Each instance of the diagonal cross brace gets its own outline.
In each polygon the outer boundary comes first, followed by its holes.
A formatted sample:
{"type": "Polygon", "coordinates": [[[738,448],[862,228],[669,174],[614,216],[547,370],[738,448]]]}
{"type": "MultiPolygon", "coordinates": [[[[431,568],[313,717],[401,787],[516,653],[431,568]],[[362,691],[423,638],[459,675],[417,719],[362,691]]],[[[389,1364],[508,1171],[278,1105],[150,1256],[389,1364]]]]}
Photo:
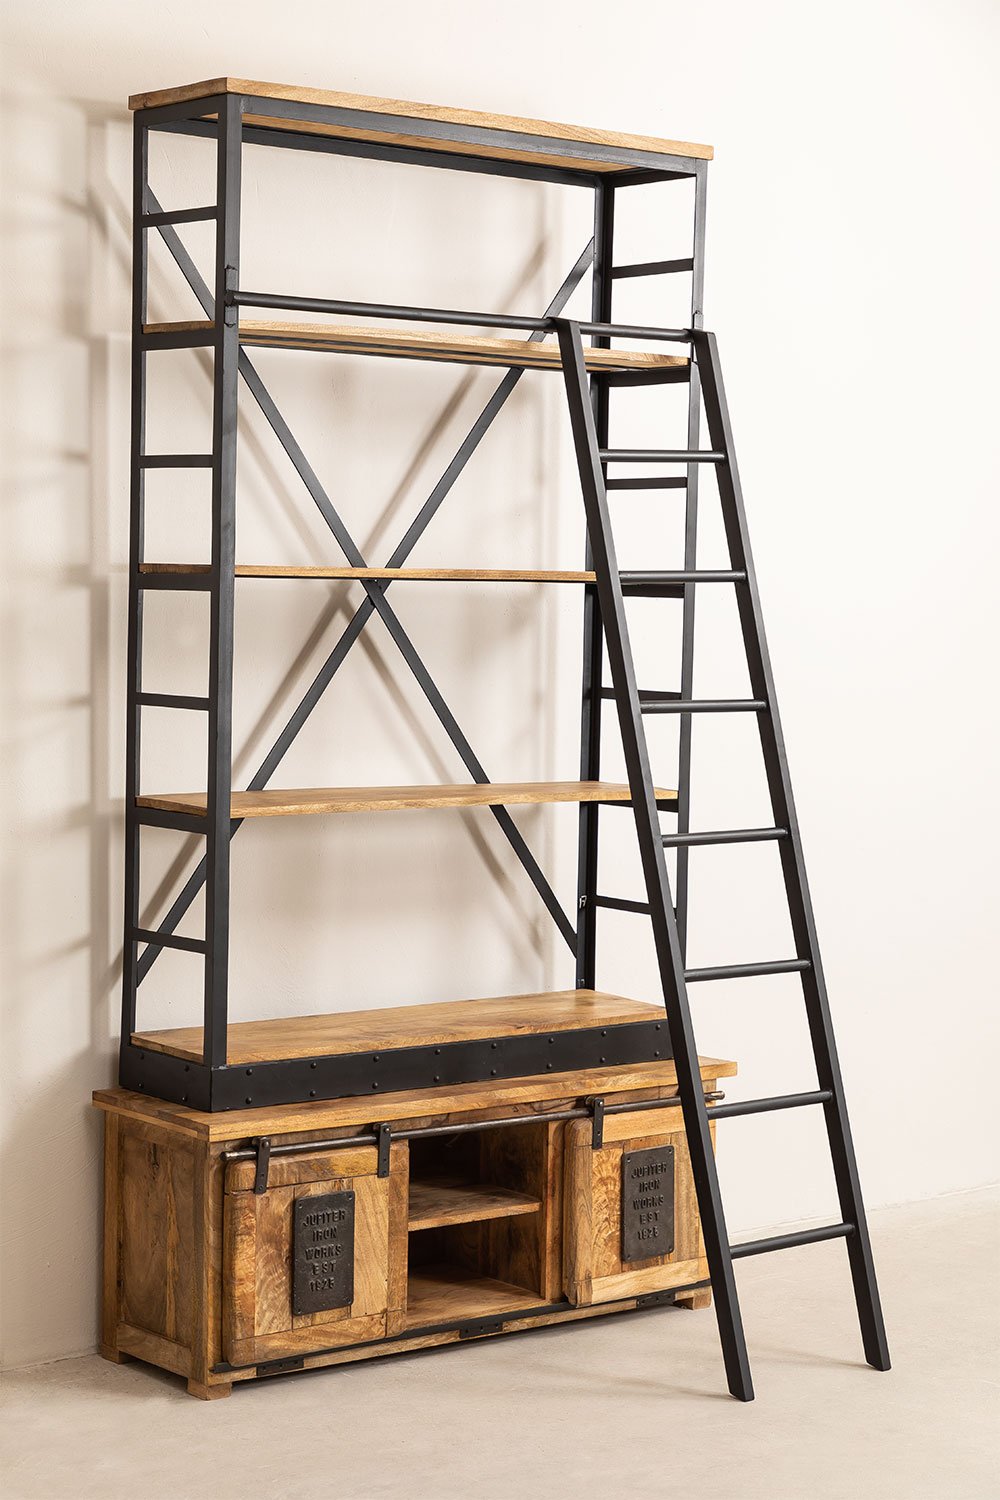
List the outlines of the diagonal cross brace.
{"type": "MultiPolygon", "coordinates": [[[[376,609],[475,781],[485,785],[490,780],[384,594],[389,585],[363,580],[368,596],[352,618],[309,689],[248,785],[251,791],[263,788],[376,609]]],[[[238,366],[244,380],[292,462],[352,566],[367,565],[248,357],[241,349],[238,366]]],[[[439,507],[514,388],[523,371],[517,368],[506,373],[386,565],[400,566],[439,507]]],[[[571,949],[576,944],[573,927],[506,808],[493,806],[492,811],[571,949]]],[[[214,299],[175,231],[166,224],[157,228],[207,315],[214,316],[214,299]]],[[[159,933],[172,933],[204,884],[206,864],[202,858],[158,928],[159,933]]],[[[559,313],[592,261],[593,242],[580,255],[546,311],[546,317],[559,313]]],[[[161,950],[148,945],[137,966],[137,982],[141,982],[161,950]]],[[[231,838],[243,820],[232,820],[231,838]]],[[[151,212],[159,209],[150,193],[151,212]]],[[[540,331],[531,335],[529,341],[542,337],[540,331]]]]}

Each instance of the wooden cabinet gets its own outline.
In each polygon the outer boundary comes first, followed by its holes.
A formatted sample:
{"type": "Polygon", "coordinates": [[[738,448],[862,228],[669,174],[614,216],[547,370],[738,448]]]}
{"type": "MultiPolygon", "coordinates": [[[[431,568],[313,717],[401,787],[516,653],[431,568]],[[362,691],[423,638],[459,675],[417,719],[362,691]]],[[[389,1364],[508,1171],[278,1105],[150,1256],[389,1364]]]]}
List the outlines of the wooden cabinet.
{"type": "MultiPolygon", "coordinates": [[[[233,1383],[283,1371],[345,1362],[632,1309],[649,1292],[677,1293],[677,1301],[706,1301],[706,1266],[671,1061],[388,1095],[377,1101],[353,1099],[208,1114],[121,1089],[98,1091],[94,1100],[105,1113],[105,1240],[102,1351],[108,1359],[140,1358],[187,1378],[191,1392],[205,1398],[228,1394],[233,1383]],[[604,1098],[603,1144],[595,1150],[588,1098],[604,1098]],[[254,1141],[271,1142],[266,1170],[259,1170],[254,1141]],[[390,1128],[389,1150],[377,1149],[377,1125],[390,1128]]],[[[705,1091],[736,1068],[719,1060],[701,1060],[705,1091]]]]}

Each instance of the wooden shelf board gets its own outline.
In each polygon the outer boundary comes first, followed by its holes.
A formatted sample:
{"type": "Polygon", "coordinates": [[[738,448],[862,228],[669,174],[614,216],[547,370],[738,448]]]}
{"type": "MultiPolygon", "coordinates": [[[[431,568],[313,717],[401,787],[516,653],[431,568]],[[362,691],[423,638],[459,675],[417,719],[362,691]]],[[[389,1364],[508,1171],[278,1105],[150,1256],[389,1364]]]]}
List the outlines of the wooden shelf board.
{"type": "Polygon", "coordinates": [[[411,1232],[449,1225],[536,1213],[541,1207],[540,1200],[518,1191],[482,1183],[473,1183],[450,1178],[419,1180],[411,1179],[409,1185],[409,1228],[411,1232]]]}
{"type": "Polygon", "coordinates": [[[532,148],[531,136],[660,155],[675,155],[711,160],[714,149],[707,145],[465,109],[237,78],[221,77],[184,86],[131,95],[129,109],[143,109],[233,93],[300,104],[406,118],[406,127],[401,129],[397,118],[383,130],[376,124],[364,129],[345,123],[276,116],[258,107],[244,115],[244,123],[280,130],[321,134],[341,138],[416,146],[443,152],[553,165],[580,171],[615,171],[624,169],[624,164],[570,156],[564,157],[532,148]],[[421,121],[524,135],[524,144],[515,147],[441,139],[421,131],[421,121]]]}
{"type": "MultiPolygon", "coordinates": [[[[480,364],[510,368],[561,369],[558,345],[553,341],[531,341],[515,338],[498,338],[415,329],[331,325],[317,322],[301,323],[271,320],[240,319],[240,342],[249,346],[313,349],[319,351],[405,357],[468,364],[480,364]]],[[[586,348],[583,357],[589,370],[647,371],[688,365],[688,357],[645,350],[586,348]]],[[[144,324],[144,331],[149,334],[172,334],[210,330],[215,326],[209,320],[144,324]]]]}
{"type": "MultiPolygon", "coordinates": [[[[262,565],[236,565],[235,573],[236,578],[357,580],[366,579],[390,581],[468,582],[592,583],[596,581],[596,572],[576,570],[487,568],[404,568],[262,565]]],[[[208,564],[162,563],[140,563],[140,574],[184,574],[207,575],[211,570],[208,564]]]]}
{"type": "MultiPolygon", "coordinates": [[[[228,1062],[236,1066],[293,1058],[347,1054],[582,1029],[655,1020],[662,1016],[662,1007],[592,990],[572,990],[389,1007],[380,1009],[229,1023],[228,1032],[228,1062]]],[[[193,1062],[202,1058],[202,1028],[198,1026],[133,1034],[132,1041],[138,1046],[193,1062]]]]}
{"type": "Polygon", "coordinates": [[[414,1268],[408,1278],[406,1328],[415,1328],[468,1318],[486,1317],[515,1312],[542,1305],[545,1300],[541,1294],[481,1275],[457,1265],[445,1265],[414,1268]]]}
{"type": "MultiPolygon", "coordinates": [[[[631,790],[624,784],[595,781],[505,783],[274,789],[255,791],[236,791],[231,794],[231,815],[233,819],[275,816],[293,816],[405,810],[553,803],[628,802],[631,790]]],[[[203,793],[144,794],[136,799],[138,806],[196,816],[206,816],[207,796],[203,793]]],[[[658,801],[676,801],[676,791],[657,788],[658,801]]]]}

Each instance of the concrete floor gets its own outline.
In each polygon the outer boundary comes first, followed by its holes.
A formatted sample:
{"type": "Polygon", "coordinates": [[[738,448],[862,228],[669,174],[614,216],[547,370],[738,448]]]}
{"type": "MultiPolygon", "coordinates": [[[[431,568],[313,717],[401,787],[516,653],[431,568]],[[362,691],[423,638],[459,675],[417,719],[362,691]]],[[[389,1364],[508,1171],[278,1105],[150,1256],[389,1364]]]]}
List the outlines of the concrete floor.
{"type": "Polygon", "coordinates": [[[413,1356],[244,1384],[227,1400],[204,1404],[187,1396],[180,1381],[137,1364],[116,1367],[89,1356],[9,1373],[3,1382],[0,1491],[5,1500],[258,1500],[380,1500],[484,1500],[580,1494],[615,1500],[712,1493],[747,1500],[996,1500],[1000,1493],[997,1363],[1000,1191],[990,1190],[877,1212],[872,1225],[895,1369],[883,1376],[862,1364],[842,1244],[822,1244],[740,1263],[739,1278],[757,1389],[757,1402],[743,1407],[725,1396],[713,1314],[667,1309],[413,1356]]]}

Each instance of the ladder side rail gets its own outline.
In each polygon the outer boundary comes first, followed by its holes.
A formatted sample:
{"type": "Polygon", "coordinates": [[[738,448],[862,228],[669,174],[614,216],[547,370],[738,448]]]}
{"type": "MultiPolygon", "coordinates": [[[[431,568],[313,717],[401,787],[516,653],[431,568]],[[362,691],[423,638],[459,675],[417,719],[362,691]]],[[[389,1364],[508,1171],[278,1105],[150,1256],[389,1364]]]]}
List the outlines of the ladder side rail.
{"type": "MultiPolygon", "coordinates": [[[[584,781],[600,779],[604,644],[600,602],[596,589],[584,589],[580,778],[584,781]]],[[[581,804],[578,828],[578,860],[576,980],[577,988],[596,989],[597,895],[600,813],[598,804],[581,804]]],[[[612,305],[612,280],[615,200],[613,183],[601,180],[594,187],[594,256],[592,272],[592,320],[598,323],[610,321],[612,305]]],[[[603,447],[608,441],[610,394],[607,381],[591,377],[590,390],[595,426],[603,447]]],[[[584,569],[593,570],[593,554],[589,527],[586,531],[584,569]]],[[[591,337],[593,347],[610,347],[610,337],[597,333],[591,337]]]]}
{"type": "Polygon", "coordinates": [[[717,469],[720,499],[732,567],[746,573],[746,583],[735,589],[753,696],[763,698],[768,708],[757,716],[774,821],[789,833],[778,845],[797,955],[809,964],[801,974],[807,1017],[820,1088],[831,1092],[823,1107],[842,1217],[856,1228],[846,1241],[866,1358],[874,1368],[886,1370],[890,1363],[871,1246],[814,919],[755,574],[716,338],[712,333],[698,331],[692,340],[699,365],[709,437],[728,457],[717,469]]]}
{"type": "Polygon", "coordinates": [[[616,692],[622,740],[642,865],[651,909],[651,920],[674,1056],[678,1086],[706,1248],[729,1387],[740,1400],[752,1400],[753,1389],[708,1119],[706,1113],[679,943],[662,845],[654,790],[637,691],[592,405],[589,399],[579,324],[560,318],[558,332],[563,371],[588,528],[592,544],[608,659],[616,692]]]}
{"type": "Polygon", "coordinates": [[[203,1063],[214,1070],[227,1063],[232,745],[233,653],[235,582],[237,404],[240,352],[237,308],[227,300],[239,277],[243,96],[229,94],[218,114],[217,202],[218,220],[216,239],[212,497],[212,532],[208,739],[206,929],[208,948],[205,977],[203,1063]]]}

